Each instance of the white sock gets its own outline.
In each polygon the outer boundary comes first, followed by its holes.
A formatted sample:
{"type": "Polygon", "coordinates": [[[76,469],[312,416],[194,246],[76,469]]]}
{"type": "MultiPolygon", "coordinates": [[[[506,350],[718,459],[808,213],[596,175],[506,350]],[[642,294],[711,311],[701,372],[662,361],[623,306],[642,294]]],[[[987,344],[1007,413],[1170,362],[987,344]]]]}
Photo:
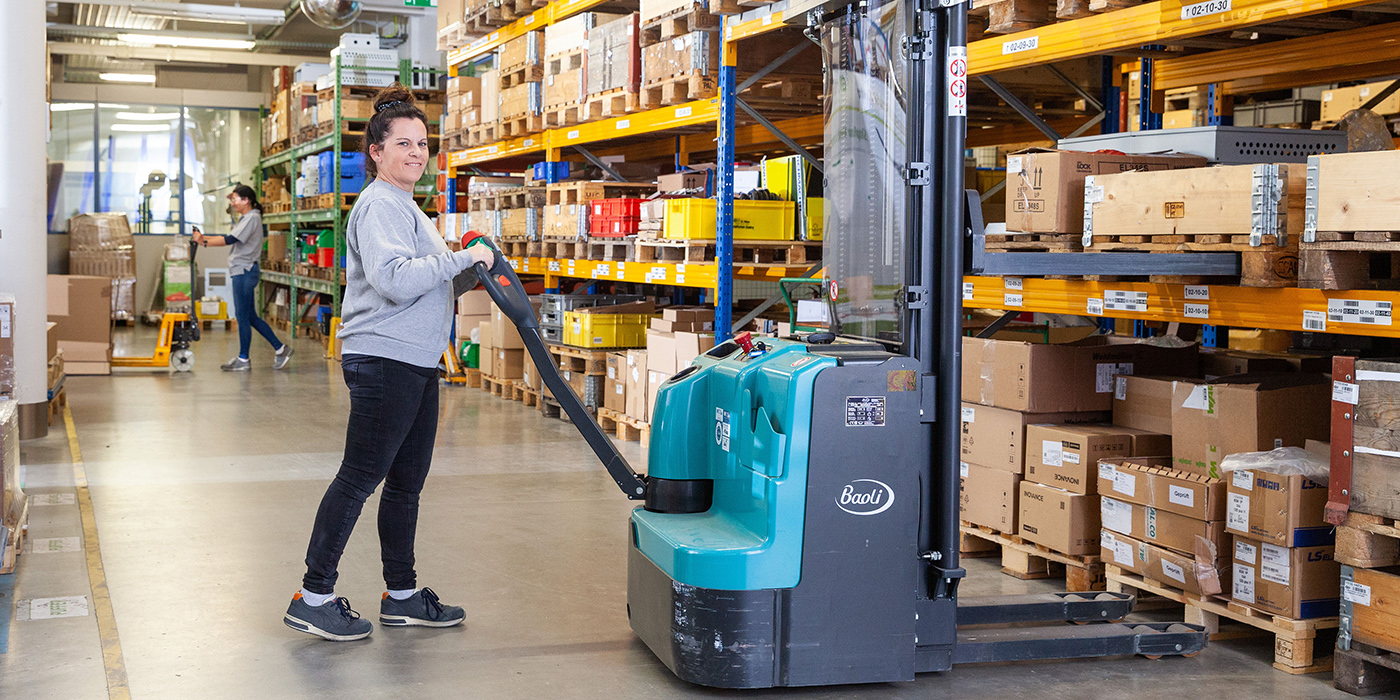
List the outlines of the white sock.
{"type": "Polygon", "coordinates": [[[299,590],[301,597],[309,606],[318,607],[334,599],[334,593],[328,594],[319,594],[310,592],[303,588],[299,590]]]}
{"type": "Polygon", "coordinates": [[[404,589],[400,590],[387,590],[390,597],[396,600],[406,600],[416,593],[417,589],[404,589]]]}

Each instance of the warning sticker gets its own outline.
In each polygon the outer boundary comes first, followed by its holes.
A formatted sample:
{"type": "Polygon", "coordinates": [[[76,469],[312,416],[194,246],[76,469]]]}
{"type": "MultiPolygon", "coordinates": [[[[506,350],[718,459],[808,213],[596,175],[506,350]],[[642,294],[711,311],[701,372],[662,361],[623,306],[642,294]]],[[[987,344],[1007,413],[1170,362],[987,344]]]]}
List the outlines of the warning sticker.
{"type": "Polygon", "coordinates": [[[865,396],[863,397],[847,397],[846,401],[845,422],[847,427],[880,427],[885,425],[886,398],[882,396],[865,396]]]}
{"type": "Polygon", "coordinates": [[[731,424],[730,419],[730,412],[720,408],[715,408],[715,439],[717,444],[726,452],[730,451],[731,424]]]}

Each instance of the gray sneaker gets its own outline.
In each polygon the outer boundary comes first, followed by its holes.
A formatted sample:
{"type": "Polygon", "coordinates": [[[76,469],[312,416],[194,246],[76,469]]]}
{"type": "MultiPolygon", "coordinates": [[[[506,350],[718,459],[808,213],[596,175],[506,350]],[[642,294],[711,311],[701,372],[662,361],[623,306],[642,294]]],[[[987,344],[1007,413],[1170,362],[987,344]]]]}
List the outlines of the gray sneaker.
{"type": "Polygon", "coordinates": [[[450,627],[463,623],[465,616],[464,608],[441,604],[435,592],[428,588],[422,588],[405,600],[396,600],[386,592],[382,597],[380,619],[381,624],[387,626],[405,626],[450,627]]]}
{"type": "Polygon", "coordinates": [[[281,349],[277,350],[275,354],[274,369],[280,370],[286,366],[295,351],[289,343],[284,343],[281,349]]]}
{"type": "Polygon", "coordinates": [[[288,627],[333,641],[353,641],[368,637],[372,631],[372,624],[350,608],[348,599],[340,597],[319,606],[312,606],[306,603],[299,592],[294,597],[284,617],[284,622],[288,627]]]}
{"type": "Polygon", "coordinates": [[[222,371],[237,372],[245,372],[250,371],[251,365],[250,361],[236,357],[221,366],[222,371]]]}

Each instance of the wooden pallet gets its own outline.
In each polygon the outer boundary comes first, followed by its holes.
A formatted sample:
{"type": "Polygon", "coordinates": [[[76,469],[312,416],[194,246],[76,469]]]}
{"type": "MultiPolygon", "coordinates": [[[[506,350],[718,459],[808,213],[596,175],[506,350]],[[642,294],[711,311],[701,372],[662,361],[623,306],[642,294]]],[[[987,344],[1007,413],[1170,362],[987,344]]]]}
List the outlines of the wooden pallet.
{"type": "Polygon", "coordinates": [[[1352,649],[1337,649],[1334,654],[1333,679],[1334,687],[1354,695],[1363,696],[1400,692],[1400,654],[1394,653],[1352,641],[1352,649]]]}
{"type": "Polygon", "coordinates": [[[986,250],[993,252],[1134,252],[1145,253],[1234,252],[1240,254],[1242,273],[1238,276],[1211,278],[1196,276],[1160,275],[1108,278],[1100,276],[1073,277],[1077,279],[1096,279],[1102,281],[1123,281],[1141,279],[1155,283],[1200,284],[1211,283],[1273,288],[1298,286],[1300,263],[1299,251],[1291,244],[1286,248],[1276,247],[1273,236],[1264,236],[1262,246],[1249,246],[1248,236],[1199,235],[1147,236],[1094,236],[1094,246],[1086,249],[1082,245],[1082,237],[1077,234],[1006,234],[987,236],[986,250]]]}
{"type": "Polygon", "coordinates": [[[1322,289],[1400,289],[1400,232],[1379,231],[1375,232],[1317,232],[1317,242],[1302,243],[1301,249],[1302,266],[1299,287],[1322,289]]]}
{"type": "Polygon", "coordinates": [[[597,412],[598,422],[605,432],[615,435],[619,441],[641,441],[644,445],[649,444],[650,436],[650,425],[645,421],[641,421],[623,413],[602,407],[598,407],[597,412]]]}
{"type": "Polygon", "coordinates": [[[462,373],[457,375],[446,375],[445,380],[449,385],[454,384],[460,384],[470,388],[480,388],[482,374],[478,368],[462,368],[462,373]]]}
{"type": "Polygon", "coordinates": [[[698,31],[719,31],[723,21],[723,17],[710,12],[707,5],[685,5],[662,16],[646,20],[640,24],[639,45],[643,47],[698,31]]]}
{"type": "Polygon", "coordinates": [[[486,145],[497,142],[502,138],[501,133],[499,121],[474,125],[467,128],[468,137],[467,139],[469,147],[474,147],[486,145]]]}
{"type": "Polygon", "coordinates": [[[1348,513],[1344,524],[1337,527],[1336,536],[1335,558],[1339,563],[1361,568],[1374,569],[1400,565],[1400,529],[1394,519],[1352,511],[1348,513]]]}
{"type": "MultiPolygon", "coordinates": [[[[1000,555],[1002,549],[997,543],[983,539],[980,537],[960,532],[959,551],[959,556],[965,558],[980,558],[1000,555]]],[[[962,525],[969,525],[965,521],[962,525]]]]}
{"type": "Polygon", "coordinates": [[[486,211],[492,211],[498,208],[497,199],[493,193],[477,193],[468,196],[468,213],[486,211]]]}
{"type": "MultiPolygon", "coordinates": [[[[751,266],[792,266],[815,263],[821,259],[822,242],[818,241],[757,241],[737,240],[733,242],[734,265],[751,266]]],[[[714,261],[716,257],[716,240],[691,239],[679,240],[643,238],[639,236],[636,242],[636,260],[641,263],[697,263],[714,261]]]]}
{"type": "Polygon", "coordinates": [[[567,414],[562,409],[558,401],[551,397],[541,394],[537,406],[539,410],[545,417],[556,418],[568,423],[572,423],[567,414]]]}
{"type": "Polygon", "coordinates": [[[565,260],[587,260],[588,244],[586,240],[581,241],[576,238],[544,237],[541,245],[542,257],[565,260]]]}
{"type": "Polygon", "coordinates": [[[559,344],[550,344],[546,347],[556,361],[556,365],[559,370],[590,376],[606,376],[606,354],[614,350],[580,348],[559,344]]]}
{"type": "Polygon", "coordinates": [[[509,10],[505,7],[489,4],[478,9],[469,16],[465,16],[462,23],[464,33],[470,35],[480,35],[489,33],[496,28],[503,26],[514,20],[513,6],[509,10]]]}
{"type": "Polygon", "coordinates": [[[290,141],[287,139],[283,139],[272,144],[263,150],[263,158],[268,158],[279,154],[286,150],[290,147],[290,141]]]}
{"type": "Polygon", "coordinates": [[[584,122],[585,106],[583,102],[573,102],[573,103],[545,106],[541,116],[544,122],[545,128],[559,128],[576,125],[584,122]]]}
{"type": "Polygon", "coordinates": [[[543,116],[539,114],[527,114],[504,118],[500,122],[498,138],[502,139],[518,137],[541,132],[545,129],[543,116]]]}
{"type": "Polygon", "coordinates": [[[538,63],[533,64],[524,64],[499,71],[499,87],[502,91],[528,83],[541,83],[544,78],[544,66],[538,63]]]}
{"type": "Polygon", "coordinates": [[[496,397],[511,398],[512,386],[512,380],[501,380],[481,373],[481,386],[482,390],[496,397]]]}
{"type": "Polygon", "coordinates": [[[1153,594],[1184,605],[1184,622],[1204,626],[1213,639],[1226,639],[1241,636],[1228,630],[1221,632],[1221,620],[1238,622],[1275,635],[1275,668],[1290,674],[1306,674],[1330,671],[1333,667],[1332,657],[1315,658],[1314,643],[1320,630],[1333,630],[1339,627],[1339,617],[1296,620],[1260,611],[1220,597],[1204,597],[1184,592],[1147,579],[1110,564],[1105,568],[1109,592],[1123,592],[1126,587],[1153,594]]]}
{"type": "Polygon", "coordinates": [[[717,74],[695,70],[687,74],[667,77],[643,85],[638,96],[638,102],[641,109],[652,109],[662,106],[668,106],[713,97],[717,94],[717,74]]]}
{"type": "Polygon", "coordinates": [[[495,197],[497,209],[510,209],[539,208],[546,205],[546,188],[542,186],[531,186],[529,187],[515,187],[496,190],[493,195],[495,197]]]}
{"type": "Polygon", "coordinates": [[[215,323],[221,324],[223,329],[226,331],[232,328],[234,321],[226,319],[224,320],[201,320],[202,330],[212,330],[215,323]]]}
{"type": "MultiPolygon", "coordinates": [[[[0,575],[15,573],[18,556],[22,550],[28,533],[29,497],[25,497],[18,516],[10,520],[17,525],[9,533],[4,554],[0,561],[0,575]]],[[[11,507],[15,507],[12,502],[11,507]]]]}
{"type": "Polygon", "coordinates": [[[580,113],[580,124],[626,114],[639,110],[639,94],[623,87],[607,91],[591,94],[585,97],[580,113]]]}
{"type": "Polygon", "coordinates": [[[545,57],[544,62],[546,75],[558,75],[569,71],[583,68],[586,54],[586,50],[581,48],[574,50],[556,53],[545,57]]]}
{"type": "Polygon", "coordinates": [[[47,424],[51,426],[57,421],[62,419],[63,410],[67,405],[66,387],[61,387],[51,400],[48,401],[47,424]]]}
{"type": "Polygon", "coordinates": [[[656,191],[656,185],[648,183],[634,183],[603,181],[579,181],[551,184],[546,187],[546,206],[564,205],[584,205],[593,200],[598,199],[632,197],[643,197],[656,191]]]}
{"type": "Polygon", "coordinates": [[[529,407],[535,406],[539,396],[539,393],[530,388],[523,380],[516,380],[512,382],[512,399],[520,402],[529,407]]]}
{"type": "Polygon", "coordinates": [[[774,0],[709,0],[708,8],[710,13],[721,15],[741,14],[755,8],[765,7],[771,4],[774,0]]]}
{"type": "Polygon", "coordinates": [[[498,242],[501,249],[507,256],[512,258],[535,257],[550,257],[545,255],[544,244],[545,243],[525,240],[503,240],[498,242]]]}
{"type": "Polygon", "coordinates": [[[586,243],[588,260],[631,262],[636,260],[636,237],[614,238],[590,237],[586,243]]]}
{"type": "Polygon", "coordinates": [[[1002,572],[1017,578],[1028,580],[1065,576],[1067,591],[1078,592],[1105,589],[1104,565],[1099,555],[1065,555],[1045,547],[1025,540],[1015,535],[1005,534],[984,526],[973,525],[963,520],[959,529],[963,535],[979,538],[996,544],[1001,547],[1002,563],[1002,572]]]}
{"type": "Polygon", "coordinates": [[[436,47],[438,51],[446,52],[450,52],[460,48],[468,43],[462,22],[455,22],[437,31],[437,40],[436,47]]]}
{"type": "Polygon", "coordinates": [[[276,214],[287,213],[292,210],[292,202],[288,201],[279,201],[275,202],[262,202],[264,214],[276,214]]]}

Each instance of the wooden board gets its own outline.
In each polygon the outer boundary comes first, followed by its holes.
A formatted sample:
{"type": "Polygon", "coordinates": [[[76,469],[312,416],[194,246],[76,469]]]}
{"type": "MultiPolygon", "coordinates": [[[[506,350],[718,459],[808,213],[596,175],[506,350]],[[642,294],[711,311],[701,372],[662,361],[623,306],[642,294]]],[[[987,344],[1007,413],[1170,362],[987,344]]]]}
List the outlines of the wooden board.
{"type": "Polygon", "coordinates": [[[1350,506],[1352,511],[1390,518],[1400,518],[1400,459],[1375,452],[1400,452],[1400,382],[1383,380],[1393,374],[1400,374],[1400,363],[1386,362],[1378,360],[1357,360],[1355,371],[1379,373],[1358,380],[1358,402],[1353,410],[1352,445],[1353,456],[1350,506]]]}
{"type": "Polygon", "coordinates": [[[962,521],[959,531],[965,536],[976,537],[998,545],[1002,554],[1002,572],[1019,579],[1029,580],[1054,577],[1064,574],[1066,581],[1065,590],[1076,592],[1105,589],[1104,564],[1098,555],[1068,555],[1056,552],[1043,546],[1028,542],[1017,536],[998,532],[990,528],[975,525],[962,521]]]}
{"type": "MultiPolygon", "coordinates": [[[[1091,199],[1086,193],[1086,207],[1090,207],[1093,232],[1096,239],[1101,235],[1173,236],[1196,235],[1248,236],[1251,232],[1253,208],[1252,198],[1256,165],[1236,165],[1219,167],[1120,173],[1094,176],[1093,187],[1102,189],[1101,195],[1096,192],[1091,199]]],[[[1300,166],[1279,164],[1286,205],[1278,209],[1282,227],[1292,238],[1302,233],[1306,188],[1306,169],[1300,166]]]]}
{"type": "Polygon", "coordinates": [[[1400,575],[1374,569],[1353,568],[1353,583],[1369,588],[1369,604],[1362,604],[1353,600],[1351,604],[1351,632],[1353,640],[1388,651],[1400,653],[1400,575]]]}
{"type": "Polygon", "coordinates": [[[1321,155],[1317,157],[1316,192],[1317,231],[1392,231],[1400,229],[1400,188],[1396,187],[1396,174],[1400,169],[1400,152],[1393,151],[1321,155]]]}
{"type": "Polygon", "coordinates": [[[544,80],[543,95],[544,110],[548,111],[571,105],[579,105],[584,98],[583,87],[586,77],[581,67],[546,76],[544,80]]]}

